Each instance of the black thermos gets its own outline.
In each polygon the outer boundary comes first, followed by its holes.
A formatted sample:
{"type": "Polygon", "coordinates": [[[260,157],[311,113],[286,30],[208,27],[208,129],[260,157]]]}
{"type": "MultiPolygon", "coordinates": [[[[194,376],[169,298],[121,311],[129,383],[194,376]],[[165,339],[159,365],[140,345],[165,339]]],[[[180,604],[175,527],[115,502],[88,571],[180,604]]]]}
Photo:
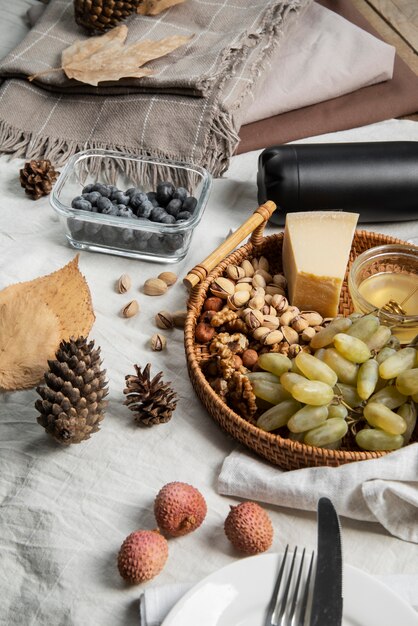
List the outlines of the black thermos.
{"type": "Polygon", "coordinates": [[[322,210],[342,210],[360,213],[360,222],[382,222],[418,219],[418,142],[397,141],[392,142],[343,143],[335,144],[289,144],[265,149],[259,157],[257,181],[259,204],[272,199],[280,208],[272,216],[271,221],[283,226],[287,212],[322,210]]]}

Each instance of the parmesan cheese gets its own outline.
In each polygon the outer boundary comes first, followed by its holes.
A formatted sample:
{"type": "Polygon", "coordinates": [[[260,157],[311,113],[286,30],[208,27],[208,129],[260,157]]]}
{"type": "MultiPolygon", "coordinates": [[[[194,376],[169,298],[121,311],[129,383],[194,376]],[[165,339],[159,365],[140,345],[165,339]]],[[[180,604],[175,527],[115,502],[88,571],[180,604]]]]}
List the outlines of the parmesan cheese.
{"type": "Polygon", "coordinates": [[[357,213],[325,211],[288,213],[286,217],[283,245],[283,268],[288,284],[288,292],[290,303],[302,310],[315,310],[325,317],[332,317],[337,314],[340,295],[349,257],[352,241],[359,216],[357,213]]]}

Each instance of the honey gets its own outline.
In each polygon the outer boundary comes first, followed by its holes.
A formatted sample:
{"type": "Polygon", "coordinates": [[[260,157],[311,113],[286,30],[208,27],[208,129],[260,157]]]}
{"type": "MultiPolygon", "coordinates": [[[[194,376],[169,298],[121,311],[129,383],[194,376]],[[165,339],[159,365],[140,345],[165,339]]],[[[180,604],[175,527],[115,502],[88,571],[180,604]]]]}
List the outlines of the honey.
{"type": "Polygon", "coordinates": [[[387,273],[374,274],[361,282],[358,288],[360,295],[377,308],[381,308],[391,300],[395,301],[401,305],[407,315],[418,315],[418,291],[413,293],[417,286],[418,282],[418,275],[413,274],[387,273]]]}

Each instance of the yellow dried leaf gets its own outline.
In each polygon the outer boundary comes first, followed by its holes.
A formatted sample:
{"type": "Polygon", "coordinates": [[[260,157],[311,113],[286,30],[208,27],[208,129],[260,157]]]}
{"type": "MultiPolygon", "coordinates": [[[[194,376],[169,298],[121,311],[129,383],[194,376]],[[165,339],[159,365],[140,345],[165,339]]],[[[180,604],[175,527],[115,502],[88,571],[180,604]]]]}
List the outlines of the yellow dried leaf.
{"type": "Polygon", "coordinates": [[[21,291],[0,306],[0,389],[11,390],[30,388],[38,384],[47,368],[47,360],[53,358],[60,341],[61,330],[58,318],[45,302],[39,301],[34,302],[32,297],[21,291]]]}
{"type": "Polygon", "coordinates": [[[144,15],[156,15],[167,9],[172,6],[184,2],[184,0],[143,0],[137,9],[137,13],[144,15]]]}
{"type": "Polygon", "coordinates": [[[21,389],[31,387],[39,382],[41,375],[47,368],[47,359],[53,357],[61,341],[68,340],[72,337],[88,336],[95,319],[89,287],[84,277],[78,269],[78,254],[70,263],[53,273],[30,281],[14,284],[0,291],[0,389],[21,389]]]}
{"type": "Polygon", "coordinates": [[[125,25],[121,25],[100,36],[91,37],[85,41],[76,42],[62,53],[62,68],[69,79],[73,78],[81,82],[96,86],[103,81],[116,81],[122,78],[137,78],[153,74],[152,70],[140,67],[146,63],[169,53],[188,42],[193,36],[172,36],[157,41],[147,40],[125,45],[128,29],[125,25]]]}

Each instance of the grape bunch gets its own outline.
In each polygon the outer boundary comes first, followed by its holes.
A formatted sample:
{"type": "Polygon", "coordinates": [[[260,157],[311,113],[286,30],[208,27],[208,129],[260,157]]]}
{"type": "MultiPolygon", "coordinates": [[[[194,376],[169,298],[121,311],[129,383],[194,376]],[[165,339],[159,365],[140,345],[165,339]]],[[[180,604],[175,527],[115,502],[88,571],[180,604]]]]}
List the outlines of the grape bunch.
{"type": "Polygon", "coordinates": [[[359,448],[370,451],[398,449],[409,442],[416,426],[418,395],[418,350],[412,346],[401,347],[397,338],[393,336],[389,328],[380,324],[379,318],[371,314],[367,315],[353,314],[347,317],[336,317],[323,329],[314,336],[309,346],[311,353],[301,350],[293,360],[280,353],[264,353],[258,359],[259,371],[247,373],[255,395],[272,406],[261,414],[256,423],[259,428],[270,432],[287,427],[286,436],[309,445],[334,449],[338,449],[349,429],[355,434],[355,443],[359,448]]]}

